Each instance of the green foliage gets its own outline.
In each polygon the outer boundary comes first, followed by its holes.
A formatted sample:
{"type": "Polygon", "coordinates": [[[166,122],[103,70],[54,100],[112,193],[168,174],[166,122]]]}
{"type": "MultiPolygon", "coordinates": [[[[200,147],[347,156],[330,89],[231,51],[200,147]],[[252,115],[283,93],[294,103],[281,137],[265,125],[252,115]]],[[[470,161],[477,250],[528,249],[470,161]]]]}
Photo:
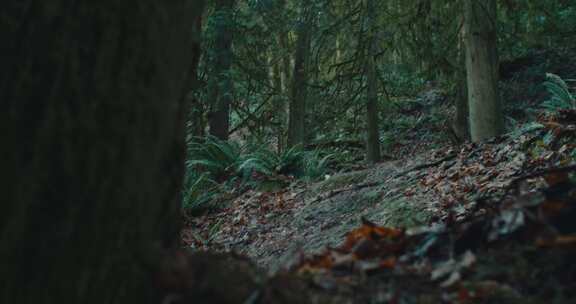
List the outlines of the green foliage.
{"type": "Polygon", "coordinates": [[[509,121],[511,126],[512,132],[510,132],[510,136],[512,136],[512,138],[518,138],[524,134],[543,129],[544,127],[542,124],[534,121],[523,124],[521,124],[517,121],[510,117],[507,117],[509,121]]]}
{"type": "Polygon", "coordinates": [[[389,65],[385,67],[387,71],[382,77],[384,82],[388,85],[387,89],[389,94],[393,96],[415,96],[425,83],[425,79],[416,75],[417,71],[412,70],[407,67],[397,67],[393,65],[389,65]]]}
{"type": "MultiPolygon", "coordinates": [[[[376,56],[374,60],[378,73],[378,99],[381,118],[380,134],[384,152],[429,143],[447,142],[445,128],[454,108],[416,98],[423,93],[440,87],[457,90],[465,68],[462,59],[462,1],[451,0],[443,1],[373,1],[376,7],[371,11],[366,1],[320,0],[300,1],[250,0],[234,2],[233,8],[219,9],[213,4],[204,18],[202,43],[203,53],[199,68],[199,84],[193,95],[195,119],[201,122],[195,130],[204,130],[214,100],[209,96],[207,86],[226,87],[214,74],[217,36],[220,28],[233,35],[232,66],[225,72],[232,85],[226,91],[233,95],[230,115],[231,129],[244,131],[241,137],[262,139],[259,144],[240,145],[232,142],[221,142],[211,138],[193,141],[189,147],[188,168],[187,187],[207,188],[205,180],[232,187],[251,187],[269,180],[289,175],[305,179],[318,179],[330,168],[346,169],[343,164],[348,165],[362,161],[364,145],[314,145],[331,150],[309,151],[296,147],[279,153],[267,147],[270,142],[285,142],[288,126],[288,106],[294,87],[294,68],[290,60],[294,58],[299,27],[306,6],[313,11],[314,19],[310,31],[310,48],[306,64],[308,100],[306,109],[307,135],[312,142],[364,142],[366,86],[366,60],[374,40],[376,56]]],[[[501,85],[506,114],[514,118],[511,130],[526,122],[527,111],[541,103],[544,91],[536,83],[542,83],[544,73],[548,71],[570,78],[575,77],[572,61],[575,43],[572,38],[576,24],[576,7],[569,1],[499,1],[498,28],[501,85]]],[[[542,105],[548,109],[575,108],[576,103],[565,82],[549,74],[544,85],[551,97],[542,105]]],[[[202,201],[196,194],[187,196],[202,201]]]]}
{"type": "Polygon", "coordinates": [[[550,98],[541,105],[548,110],[567,109],[576,109],[576,99],[571,93],[567,84],[562,78],[557,75],[551,73],[547,73],[546,76],[547,80],[543,84],[550,95],[550,98]]]}
{"type": "Polygon", "coordinates": [[[182,195],[182,205],[184,209],[202,208],[216,197],[219,192],[219,185],[215,182],[205,173],[199,174],[194,170],[186,170],[182,195]]]}
{"type": "Polygon", "coordinates": [[[218,235],[225,220],[221,219],[215,223],[211,226],[207,232],[207,236],[205,237],[204,237],[199,234],[192,234],[193,237],[201,244],[201,248],[206,248],[218,235]]]}
{"type": "Polygon", "coordinates": [[[241,171],[255,171],[267,175],[290,175],[308,180],[314,180],[324,175],[328,168],[328,164],[333,154],[322,156],[324,154],[321,150],[310,151],[306,151],[300,146],[295,146],[280,153],[275,152],[265,148],[261,148],[248,154],[245,159],[240,168],[241,171]]]}
{"type": "Polygon", "coordinates": [[[208,173],[211,178],[216,179],[220,179],[225,178],[229,175],[237,171],[237,167],[241,162],[241,148],[237,143],[230,141],[223,141],[211,136],[204,139],[198,138],[191,138],[188,143],[188,157],[186,164],[188,170],[196,170],[208,173]]]}
{"type": "Polygon", "coordinates": [[[305,151],[302,147],[298,146],[293,147],[278,154],[265,146],[247,145],[243,147],[232,141],[223,141],[213,137],[208,137],[204,140],[196,139],[191,140],[188,146],[189,156],[186,163],[189,170],[195,170],[206,173],[211,178],[217,180],[225,180],[237,176],[248,178],[254,172],[266,175],[292,175],[298,177],[308,176],[306,172],[310,172],[315,177],[321,169],[325,167],[328,160],[326,157],[320,157],[321,151],[305,151]]]}
{"type": "Polygon", "coordinates": [[[277,174],[291,174],[296,175],[296,171],[301,168],[304,157],[304,151],[298,147],[294,147],[279,154],[267,148],[258,148],[246,155],[245,160],[240,167],[242,171],[249,171],[251,170],[268,175],[277,174]]]}
{"type": "Polygon", "coordinates": [[[281,175],[292,176],[306,180],[314,180],[324,176],[328,168],[328,164],[333,155],[327,154],[319,150],[307,151],[298,146],[279,153],[261,145],[257,146],[249,144],[242,147],[237,142],[220,140],[214,137],[205,138],[190,138],[188,145],[188,158],[186,162],[186,170],[183,193],[183,208],[188,209],[194,209],[201,208],[218,197],[226,188],[235,187],[258,187],[262,183],[281,175]]]}
{"type": "Polygon", "coordinates": [[[311,180],[315,180],[323,177],[328,170],[328,166],[330,162],[333,158],[335,154],[329,154],[322,156],[321,150],[315,150],[317,151],[308,152],[305,156],[303,160],[303,175],[305,179],[311,180]]]}
{"type": "Polygon", "coordinates": [[[203,208],[221,194],[224,188],[218,183],[227,180],[236,173],[238,164],[241,163],[241,149],[237,143],[220,140],[214,137],[199,138],[195,137],[188,138],[187,146],[188,154],[186,162],[186,168],[182,193],[183,197],[182,204],[184,209],[199,209],[203,208]]]}

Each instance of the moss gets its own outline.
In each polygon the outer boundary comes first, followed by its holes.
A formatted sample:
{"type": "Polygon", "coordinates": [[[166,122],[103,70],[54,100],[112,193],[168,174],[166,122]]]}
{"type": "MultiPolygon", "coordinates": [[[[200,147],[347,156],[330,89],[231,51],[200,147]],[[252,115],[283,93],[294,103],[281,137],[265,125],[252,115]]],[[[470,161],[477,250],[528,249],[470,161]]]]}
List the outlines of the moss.
{"type": "Polygon", "coordinates": [[[430,218],[430,213],[425,211],[424,209],[404,199],[399,199],[397,200],[390,200],[382,203],[383,205],[380,211],[374,216],[374,220],[381,223],[386,226],[397,227],[413,227],[426,224],[430,218]]]}

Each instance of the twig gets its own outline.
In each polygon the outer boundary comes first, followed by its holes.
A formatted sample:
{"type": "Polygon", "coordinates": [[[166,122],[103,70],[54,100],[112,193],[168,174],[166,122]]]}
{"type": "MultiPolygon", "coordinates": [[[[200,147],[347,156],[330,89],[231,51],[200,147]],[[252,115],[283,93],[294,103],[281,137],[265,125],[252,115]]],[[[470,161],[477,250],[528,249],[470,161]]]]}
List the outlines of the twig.
{"type": "Polygon", "coordinates": [[[412,172],[427,168],[436,166],[442,163],[452,159],[456,157],[458,155],[455,153],[451,153],[451,154],[433,162],[421,164],[401,172],[394,175],[394,178],[397,178],[412,172]]]}
{"type": "Polygon", "coordinates": [[[381,182],[369,182],[365,183],[357,184],[350,186],[333,190],[324,195],[320,195],[311,201],[311,204],[315,202],[329,199],[341,193],[350,191],[359,190],[365,188],[376,186],[377,186],[383,183],[381,182]]]}

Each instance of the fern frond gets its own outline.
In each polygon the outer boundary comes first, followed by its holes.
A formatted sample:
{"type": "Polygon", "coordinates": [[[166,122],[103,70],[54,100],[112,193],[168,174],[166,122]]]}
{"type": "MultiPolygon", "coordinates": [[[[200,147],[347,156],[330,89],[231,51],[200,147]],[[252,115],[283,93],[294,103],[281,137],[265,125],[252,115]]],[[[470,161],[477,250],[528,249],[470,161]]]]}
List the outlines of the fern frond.
{"type": "Polygon", "coordinates": [[[551,73],[547,73],[546,76],[547,80],[543,84],[550,95],[550,99],[543,103],[543,107],[544,107],[550,110],[555,110],[563,108],[567,108],[576,109],[576,99],[571,93],[567,84],[562,78],[557,75],[551,73]]]}

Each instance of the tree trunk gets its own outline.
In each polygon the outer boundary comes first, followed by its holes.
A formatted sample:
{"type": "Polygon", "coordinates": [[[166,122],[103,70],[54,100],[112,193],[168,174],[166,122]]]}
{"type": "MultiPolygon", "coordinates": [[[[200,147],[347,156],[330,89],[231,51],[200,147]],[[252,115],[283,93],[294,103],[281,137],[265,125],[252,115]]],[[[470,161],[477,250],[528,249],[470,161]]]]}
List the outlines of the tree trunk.
{"type": "Polygon", "coordinates": [[[189,105],[190,109],[189,114],[189,119],[190,127],[189,134],[199,137],[204,136],[206,124],[204,117],[204,109],[200,99],[193,94],[201,88],[198,77],[198,69],[202,52],[200,40],[202,31],[202,11],[196,19],[194,27],[195,35],[195,39],[192,48],[192,62],[189,69],[188,82],[188,89],[185,95],[185,103],[189,105]]]}
{"type": "Polygon", "coordinates": [[[288,91],[287,89],[289,85],[288,85],[291,81],[291,71],[293,70],[291,67],[291,55],[292,54],[288,55],[289,51],[289,41],[288,32],[283,33],[279,34],[278,41],[281,51],[284,54],[281,61],[282,63],[281,73],[284,91],[288,91]]]}
{"type": "Polygon", "coordinates": [[[502,134],[504,130],[504,121],[498,89],[498,66],[496,26],[496,0],[483,1],[473,0],[465,0],[466,49],[466,59],[470,129],[472,141],[479,141],[502,134]]]}
{"type": "Polygon", "coordinates": [[[466,76],[466,67],[465,48],[463,47],[464,41],[463,42],[464,37],[460,37],[458,45],[458,63],[456,71],[454,71],[454,81],[456,84],[454,95],[455,111],[455,115],[453,123],[453,128],[458,142],[463,142],[470,139],[469,120],[469,111],[466,76]]]}
{"type": "Polygon", "coordinates": [[[229,135],[230,123],[230,107],[233,96],[233,87],[230,70],[231,70],[233,53],[232,52],[232,45],[234,28],[232,14],[233,14],[234,0],[216,0],[215,2],[214,25],[215,38],[213,50],[210,51],[212,71],[208,86],[208,100],[212,106],[212,110],[209,116],[209,122],[210,134],[222,140],[227,140],[229,135]]]}
{"type": "Polygon", "coordinates": [[[367,160],[370,163],[377,163],[380,159],[380,147],[378,115],[377,76],[377,68],[374,58],[376,51],[377,43],[375,29],[375,12],[373,0],[367,0],[367,11],[370,29],[369,28],[370,37],[369,48],[366,62],[367,76],[367,98],[366,109],[367,119],[366,130],[367,134],[366,138],[367,160]]]}
{"type": "Polygon", "coordinates": [[[302,18],[297,32],[297,36],[294,67],[292,92],[289,116],[289,121],[287,145],[291,147],[298,145],[305,145],[306,133],[306,110],[307,88],[307,63],[310,49],[311,35],[310,27],[312,14],[310,4],[304,0],[302,10],[302,18]]]}
{"type": "Polygon", "coordinates": [[[283,53],[279,68],[281,84],[281,88],[282,102],[279,115],[281,117],[282,129],[282,133],[278,135],[279,151],[284,151],[287,146],[287,132],[289,124],[289,118],[291,94],[289,89],[291,81],[291,55],[289,52],[289,38],[287,32],[279,33],[278,41],[282,55],[283,53]]]}
{"type": "Polygon", "coordinates": [[[276,137],[276,148],[278,152],[284,151],[285,145],[284,141],[285,137],[284,135],[287,125],[287,117],[286,104],[284,84],[283,82],[284,78],[281,71],[282,69],[281,62],[273,62],[272,53],[272,49],[269,58],[269,70],[270,84],[274,91],[275,96],[272,100],[272,120],[273,130],[276,137]]]}
{"type": "Polygon", "coordinates": [[[0,98],[3,108],[0,114],[0,136],[4,147],[0,161],[0,180],[3,208],[0,214],[0,259],[3,279],[0,285],[0,303],[160,303],[157,295],[135,257],[147,255],[146,250],[156,244],[172,246],[178,242],[180,197],[184,155],[184,111],[182,103],[187,71],[191,61],[192,31],[199,1],[172,0],[118,1],[12,0],[3,3],[0,13],[2,43],[0,61],[0,98]]]}
{"type": "Polygon", "coordinates": [[[455,98],[455,115],[453,124],[454,132],[457,138],[458,142],[463,142],[470,139],[469,126],[469,108],[467,96],[467,88],[466,81],[463,74],[459,71],[455,73],[463,77],[456,80],[456,90],[454,98],[455,98]]]}

